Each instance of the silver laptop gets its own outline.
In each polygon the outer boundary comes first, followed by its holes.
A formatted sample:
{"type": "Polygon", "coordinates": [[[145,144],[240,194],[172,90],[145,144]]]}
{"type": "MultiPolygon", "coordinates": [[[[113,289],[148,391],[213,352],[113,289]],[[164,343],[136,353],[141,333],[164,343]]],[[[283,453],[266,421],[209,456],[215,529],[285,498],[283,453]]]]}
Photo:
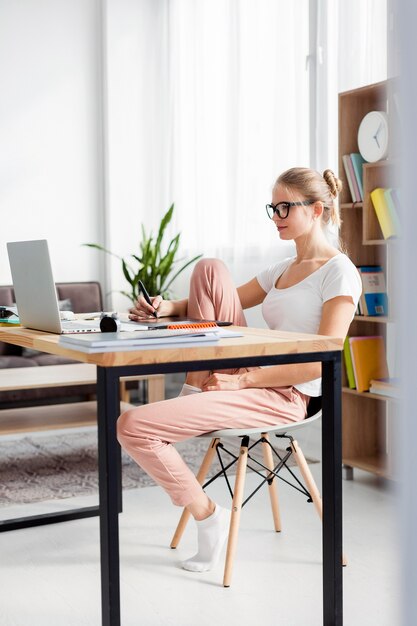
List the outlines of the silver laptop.
{"type": "Polygon", "coordinates": [[[100,332],[99,322],[78,320],[72,321],[61,321],[57,296],[50,259],[47,240],[34,240],[32,241],[8,242],[7,246],[15,295],[19,318],[22,325],[28,328],[60,334],[69,333],[94,332],[100,332]]]}

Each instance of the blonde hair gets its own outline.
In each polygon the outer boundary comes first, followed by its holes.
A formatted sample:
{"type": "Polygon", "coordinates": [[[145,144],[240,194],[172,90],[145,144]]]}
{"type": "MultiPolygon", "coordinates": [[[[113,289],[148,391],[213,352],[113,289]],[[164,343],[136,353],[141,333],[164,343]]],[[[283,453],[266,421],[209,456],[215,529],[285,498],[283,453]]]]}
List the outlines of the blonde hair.
{"type": "Polygon", "coordinates": [[[342,189],[342,181],[336,177],[332,170],[326,169],[321,176],[319,172],[312,169],[299,167],[289,169],[281,174],[276,181],[274,187],[281,185],[287,188],[291,191],[295,191],[301,194],[305,200],[313,202],[320,201],[324,204],[324,210],[322,216],[322,220],[324,224],[333,224],[337,227],[340,227],[341,223],[338,201],[338,196],[342,189]]]}

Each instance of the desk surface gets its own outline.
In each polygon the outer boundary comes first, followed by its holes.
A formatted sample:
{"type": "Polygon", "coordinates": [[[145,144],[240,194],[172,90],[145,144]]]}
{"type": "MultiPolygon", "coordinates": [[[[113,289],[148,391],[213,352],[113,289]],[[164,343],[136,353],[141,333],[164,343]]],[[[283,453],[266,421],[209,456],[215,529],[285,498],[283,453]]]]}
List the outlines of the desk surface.
{"type": "Polygon", "coordinates": [[[226,339],[220,339],[218,343],[214,344],[189,347],[180,347],[174,343],[172,347],[141,349],[136,351],[101,353],[85,353],[59,345],[59,335],[32,330],[21,327],[12,329],[0,327],[0,341],[59,355],[70,357],[82,362],[108,367],[128,365],[157,364],[196,360],[201,361],[214,359],[242,357],[337,351],[342,351],[344,339],[320,335],[304,334],[264,329],[236,327],[230,327],[241,332],[244,336],[226,339]]]}

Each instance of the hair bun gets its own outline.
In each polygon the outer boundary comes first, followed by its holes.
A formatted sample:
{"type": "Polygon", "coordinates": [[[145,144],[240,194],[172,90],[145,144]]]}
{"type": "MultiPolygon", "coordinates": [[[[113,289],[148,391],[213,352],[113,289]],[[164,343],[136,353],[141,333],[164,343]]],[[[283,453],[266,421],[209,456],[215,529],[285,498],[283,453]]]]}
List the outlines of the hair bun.
{"type": "Polygon", "coordinates": [[[337,197],[341,191],[343,186],[341,180],[335,176],[332,170],[326,169],[323,173],[323,177],[327,184],[330,190],[330,192],[333,198],[337,197]]]}

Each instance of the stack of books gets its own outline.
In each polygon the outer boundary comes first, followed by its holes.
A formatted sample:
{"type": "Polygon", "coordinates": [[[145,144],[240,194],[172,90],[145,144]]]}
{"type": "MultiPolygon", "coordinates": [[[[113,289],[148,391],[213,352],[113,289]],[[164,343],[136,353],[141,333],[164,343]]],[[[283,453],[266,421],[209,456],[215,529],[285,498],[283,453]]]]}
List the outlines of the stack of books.
{"type": "Polygon", "coordinates": [[[384,239],[389,239],[395,237],[399,237],[401,233],[401,229],[399,217],[400,207],[398,189],[392,188],[375,188],[370,195],[381,229],[384,239]]]}
{"type": "Polygon", "coordinates": [[[383,336],[362,336],[360,337],[347,337],[344,343],[344,356],[348,385],[350,389],[355,389],[359,392],[370,391],[371,381],[390,377],[389,376],[383,336]]]}
{"type": "Polygon", "coordinates": [[[20,322],[17,313],[16,307],[10,307],[0,306],[0,327],[13,327],[20,326],[20,322]]]}
{"type": "Polygon", "coordinates": [[[386,289],[385,278],[383,270],[380,265],[370,265],[368,266],[358,266],[357,268],[360,274],[362,281],[362,293],[358,305],[358,314],[366,316],[388,316],[388,299],[386,289]]]}
{"type": "Polygon", "coordinates": [[[365,161],[359,153],[350,153],[352,154],[343,155],[342,159],[349,188],[353,202],[361,202],[363,199],[363,172],[362,167],[365,161]]]}
{"type": "Polygon", "coordinates": [[[376,394],[396,398],[400,398],[400,384],[399,379],[395,378],[383,378],[381,379],[374,379],[370,381],[370,386],[369,391],[376,394]]]}
{"type": "Polygon", "coordinates": [[[211,342],[217,342],[221,339],[228,338],[241,337],[243,333],[217,327],[210,327],[199,329],[176,327],[178,328],[156,328],[143,331],[66,334],[60,336],[59,343],[63,346],[75,350],[90,353],[131,351],[158,348],[168,348],[172,346],[198,346],[202,343],[211,342]]]}

